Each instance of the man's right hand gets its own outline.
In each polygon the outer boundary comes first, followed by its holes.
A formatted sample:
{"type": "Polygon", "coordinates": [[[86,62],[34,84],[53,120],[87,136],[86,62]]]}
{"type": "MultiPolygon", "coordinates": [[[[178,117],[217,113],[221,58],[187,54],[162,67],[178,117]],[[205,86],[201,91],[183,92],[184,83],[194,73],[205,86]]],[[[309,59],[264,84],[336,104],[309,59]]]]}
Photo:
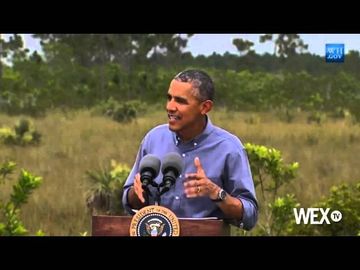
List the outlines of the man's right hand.
{"type": "Polygon", "coordinates": [[[144,204],[145,203],[144,192],[140,178],[140,174],[139,173],[135,175],[134,183],[133,188],[134,186],[134,191],[137,197],[140,201],[140,202],[144,204]]]}

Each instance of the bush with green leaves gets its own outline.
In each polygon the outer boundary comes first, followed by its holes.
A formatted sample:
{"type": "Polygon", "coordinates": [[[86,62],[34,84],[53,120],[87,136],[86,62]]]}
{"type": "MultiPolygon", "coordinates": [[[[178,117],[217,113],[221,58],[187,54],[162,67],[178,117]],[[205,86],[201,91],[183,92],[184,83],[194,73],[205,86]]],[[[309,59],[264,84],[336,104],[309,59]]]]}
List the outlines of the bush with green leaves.
{"type": "Polygon", "coordinates": [[[332,116],[330,117],[342,119],[351,118],[351,114],[349,110],[345,108],[341,107],[336,107],[334,111],[330,114],[332,116]]]}
{"type": "MultiPolygon", "coordinates": [[[[269,148],[265,146],[246,143],[245,148],[247,152],[252,173],[255,187],[260,186],[260,192],[262,199],[263,205],[259,210],[265,214],[265,223],[263,224],[259,223],[261,231],[267,235],[274,235],[275,233],[279,233],[279,225],[274,224],[279,221],[273,216],[273,211],[287,212],[282,208],[281,208],[284,201],[293,204],[297,203],[291,201],[291,195],[287,195],[284,199],[280,199],[280,201],[276,201],[276,197],[279,189],[282,185],[288,183],[295,178],[299,165],[296,161],[289,164],[285,164],[281,156],[281,152],[273,148],[269,148]]],[[[282,217],[279,216],[277,219],[286,219],[286,216],[282,217]]]]}
{"type": "Polygon", "coordinates": [[[99,170],[91,171],[87,171],[86,174],[88,178],[91,182],[91,186],[87,194],[87,198],[86,199],[88,208],[90,209],[93,214],[99,214],[104,213],[109,215],[122,214],[124,213],[124,210],[121,199],[122,198],[123,186],[130,172],[130,168],[125,164],[117,163],[115,160],[111,160],[111,168],[102,168],[99,170]]]}
{"type": "MultiPolygon", "coordinates": [[[[42,178],[37,176],[32,175],[31,173],[23,169],[22,169],[18,179],[18,183],[13,186],[12,192],[9,197],[7,201],[0,200],[0,236],[17,236],[26,235],[29,233],[20,218],[21,206],[27,203],[29,197],[34,189],[38,188],[41,184],[42,178]]],[[[8,161],[0,165],[0,184],[4,184],[9,178],[8,176],[12,174],[15,169],[16,165],[14,162],[8,161]]],[[[40,229],[35,235],[45,235],[40,229]]]]}
{"type": "Polygon", "coordinates": [[[294,162],[289,164],[285,164],[282,158],[280,151],[274,148],[269,148],[265,146],[246,143],[245,148],[247,152],[255,186],[260,185],[261,189],[261,195],[265,201],[267,196],[264,191],[269,191],[272,196],[272,201],[274,201],[276,195],[279,189],[283,184],[288,183],[295,178],[299,166],[298,162],[294,162]]]}
{"type": "Polygon", "coordinates": [[[249,114],[251,115],[245,118],[245,123],[252,125],[255,124],[255,125],[261,123],[261,117],[259,115],[255,114],[249,114]]]}
{"type": "MultiPolygon", "coordinates": [[[[46,115],[46,110],[48,106],[47,104],[44,104],[44,102],[40,103],[39,98],[40,100],[43,91],[35,88],[25,93],[21,93],[16,94],[15,92],[7,91],[2,91],[0,94],[0,100],[2,101],[0,104],[0,111],[4,112],[10,115],[17,115],[24,114],[29,115],[35,117],[42,117],[46,115]]],[[[18,78],[16,80],[20,85],[19,81],[22,81],[22,79],[18,78]]]]}
{"type": "Polygon", "coordinates": [[[112,97],[111,97],[106,100],[107,101],[102,101],[97,104],[92,110],[92,113],[95,115],[108,115],[108,116],[112,115],[113,112],[115,108],[119,103],[117,100],[112,97]]]}
{"type": "Polygon", "coordinates": [[[312,111],[307,118],[307,123],[309,124],[313,123],[313,122],[318,124],[319,125],[323,124],[326,120],[326,118],[327,118],[325,113],[320,111],[312,111]]]}
{"type": "Polygon", "coordinates": [[[4,144],[11,145],[18,145],[22,146],[29,145],[36,145],[40,143],[41,135],[38,131],[36,131],[34,126],[32,122],[30,120],[26,119],[20,119],[15,124],[13,129],[12,129],[8,127],[4,127],[0,128],[0,142],[3,142],[4,144]]]}
{"type": "Polygon", "coordinates": [[[269,232],[271,232],[271,235],[279,236],[280,235],[284,236],[285,235],[290,235],[297,234],[295,226],[296,226],[295,222],[294,213],[293,209],[300,207],[300,204],[298,203],[294,194],[286,194],[285,196],[276,198],[273,202],[269,203],[269,208],[271,215],[272,222],[270,223],[269,232]]]}
{"type": "Polygon", "coordinates": [[[300,109],[300,108],[293,108],[290,101],[288,104],[281,106],[275,110],[276,112],[276,114],[280,121],[288,123],[292,123],[295,119],[297,113],[299,113],[300,109]]]}
{"type": "Polygon", "coordinates": [[[342,218],[339,222],[328,224],[317,225],[314,229],[314,235],[337,236],[355,236],[360,234],[360,181],[355,184],[342,184],[332,187],[330,191],[330,195],[312,206],[318,208],[328,208],[332,211],[337,210],[341,212],[342,218]]]}
{"type": "Polygon", "coordinates": [[[118,122],[130,122],[135,119],[138,115],[142,106],[144,109],[144,107],[140,101],[127,101],[129,102],[124,102],[115,107],[112,115],[112,119],[118,122]]]}
{"type": "Polygon", "coordinates": [[[312,208],[330,209],[332,211],[337,210],[342,213],[342,218],[340,222],[335,222],[320,224],[296,224],[294,213],[294,209],[300,207],[300,203],[297,200],[295,194],[286,194],[281,197],[276,197],[280,187],[295,178],[296,172],[299,166],[297,162],[285,165],[282,159],[280,151],[273,148],[268,148],[264,146],[247,143],[245,146],[248,155],[255,186],[260,186],[260,192],[262,199],[262,204],[259,211],[265,215],[265,224],[259,223],[260,231],[260,235],[307,235],[332,236],[349,235],[351,236],[360,235],[360,182],[352,185],[344,184],[332,187],[329,196],[310,206],[312,208]]]}
{"type": "Polygon", "coordinates": [[[146,104],[138,100],[134,100],[123,102],[119,102],[113,98],[111,96],[107,101],[99,103],[93,110],[94,114],[98,114],[105,115],[109,117],[118,122],[130,122],[135,119],[136,119],[138,115],[146,111],[146,104]]]}
{"type": "Polygon", "coordinates": [[[329,220],[330,224],[325,223],[321,224],[302,224],[296,224],[294,216],[293,208],[299,208],[300,204],[295,199],[294,195],[287,195],[281,198],[277,198],[273,204],[270,204],[271,213],[273,217],[274,223],[273,229],[272,231],[273,235],[295,235],[318,236],[360,236],[360,181],[356,184],[340,184],[331,188],[329,196],[323,198],[318,202],[309,207],[314,208],[329,209],[329,213],[336,210],[340,211],[342,215],[342,219],[338,222],[336,222],[329,220]]]}

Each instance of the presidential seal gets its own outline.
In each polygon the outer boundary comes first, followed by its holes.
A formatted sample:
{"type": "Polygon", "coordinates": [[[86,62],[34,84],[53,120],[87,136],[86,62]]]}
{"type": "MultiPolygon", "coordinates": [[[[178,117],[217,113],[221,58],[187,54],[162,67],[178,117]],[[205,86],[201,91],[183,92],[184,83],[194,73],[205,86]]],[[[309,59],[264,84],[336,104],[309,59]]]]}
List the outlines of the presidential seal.
{"type": "Polygon", "coordinates": [[[130,236],[179,236],[180,232],[180,228],[178,219],[172,211],[167,208],[160,206],[155,205],[151,205],[143,208],[138,211],[133,217],[131,221],[130,228],[130,236]]]}

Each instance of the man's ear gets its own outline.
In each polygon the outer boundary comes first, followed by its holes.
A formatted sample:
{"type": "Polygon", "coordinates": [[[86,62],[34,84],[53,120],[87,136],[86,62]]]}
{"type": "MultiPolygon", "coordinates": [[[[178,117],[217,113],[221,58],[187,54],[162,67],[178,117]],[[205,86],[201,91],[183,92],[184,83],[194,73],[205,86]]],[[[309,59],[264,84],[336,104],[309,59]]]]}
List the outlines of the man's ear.
{"type": "Polygon", "coordinates": [[[201,107],[201,114],[205,115],[206,114],[210,111],[211,111],[211,110],[213,106],[213,101],[209,100],[205,100],[207,101],[203,101],[201,107]]]}

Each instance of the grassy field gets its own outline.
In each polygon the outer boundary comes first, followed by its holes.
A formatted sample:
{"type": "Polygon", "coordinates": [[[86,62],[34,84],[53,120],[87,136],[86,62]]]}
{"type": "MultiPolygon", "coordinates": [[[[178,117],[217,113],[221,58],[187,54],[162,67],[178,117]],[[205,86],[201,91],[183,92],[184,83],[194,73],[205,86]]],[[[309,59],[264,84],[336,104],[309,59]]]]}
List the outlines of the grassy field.
{"type": "MultiPolygon", "coordinates": [[[[110,164],[111,159],[127,164],[131,167],[134,161],[138,147],[144,134],[152,127],[166,121],[166,114],[162,111],[156,111],[140,116],[134,123],[120,124],[104,117],[94,117],[87,111],[61,113],[57,112],[50,113],[44,118],[32,119],[37,129],[43,136],[40,146],[25,147],[0,145],[0,163],[9,158],[16,162],[19,168],[25,168],[34,174],[43,177],[43,183],[32,195],[28,204],[23,207],[22,215],[25,226],[32,232],[42,229],[48,235],[78,235],[82,232],[91,232],[91,215],[86,207],[85,196],[89,182],[85,175],[86,170],[95,170],[110,164]]],[[[219,110],[211,113],[212,122],[236,134],[244,142],[250,142],[276,148],[282,152],[285,162],[299,161],[300,166],[298,178],[282,189],[280,193],[293,192],[304,207],[319,200],[323,195],[327,195],[331,186],[343,182],[354,182],[360,180],[360,167],[356,156],[360,149],[360,126],[351,124],[344,120],[330,120],[322,125],[307,124],[305,115],[299,114],[292,123],[281,122],[273,113],[236,113],[219,110]]],[[[13,126],[18,117],[0,115],[0,126],[13,126]]],[[[1,186],[0,198],[4,199],[9,193],[14,180],[1,186]]]]}

